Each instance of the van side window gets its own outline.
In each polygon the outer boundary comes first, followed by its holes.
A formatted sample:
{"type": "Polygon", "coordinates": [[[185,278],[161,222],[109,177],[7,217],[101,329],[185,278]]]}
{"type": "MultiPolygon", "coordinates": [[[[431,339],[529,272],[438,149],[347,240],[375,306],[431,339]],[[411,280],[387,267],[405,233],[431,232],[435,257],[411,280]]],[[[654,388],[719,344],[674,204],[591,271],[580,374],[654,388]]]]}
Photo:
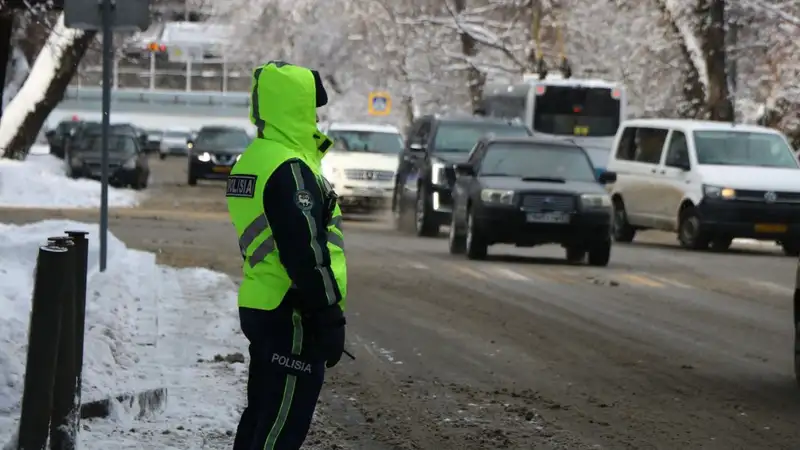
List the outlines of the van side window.
{"type": "Polygon", "coordinates": [[[686,137],[684,133],[679,131],[673,131],[665,160],[665,165],[669,167],[683,168],[690,166],[689,152],[686,137]]]}
{"type": "Polygon", "coordinates": [[[635,154],[634,139],[637,129],[632,127],[627,127],[624,131],[617,148],[616,155],[616,160],[630,161],[634,161],[635,154]]]}
{"type": "Polygon", "coordinates": [[[634,138],[635,152],[634,161],[651,164],[659,164],[666,139],[668,131],[663,129],[647,128],[639,128],[634,138]]]}

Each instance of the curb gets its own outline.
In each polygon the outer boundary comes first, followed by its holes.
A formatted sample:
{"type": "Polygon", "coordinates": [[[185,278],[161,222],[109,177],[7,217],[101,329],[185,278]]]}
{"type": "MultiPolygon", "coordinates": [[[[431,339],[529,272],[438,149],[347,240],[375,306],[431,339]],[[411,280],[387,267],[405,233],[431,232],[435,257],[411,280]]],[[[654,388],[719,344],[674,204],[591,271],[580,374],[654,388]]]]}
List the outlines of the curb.
{"type": "Polygon", "coordinates": [[[167,388],[158,388],[134,393],[127,393],[107,398],[83,403],[80,409],[81,419],[102,418],[106,418],[110,416],[115,403],[120,403],[132,409],[137,419],[161,412],[166,407],[167,399],[167,388]]]}

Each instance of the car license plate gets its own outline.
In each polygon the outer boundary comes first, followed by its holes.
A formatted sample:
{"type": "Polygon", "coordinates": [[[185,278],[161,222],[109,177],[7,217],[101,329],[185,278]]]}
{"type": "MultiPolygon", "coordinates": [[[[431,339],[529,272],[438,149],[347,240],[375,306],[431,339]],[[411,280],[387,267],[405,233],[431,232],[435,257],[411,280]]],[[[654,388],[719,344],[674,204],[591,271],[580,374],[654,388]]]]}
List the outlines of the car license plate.
{"type": "Polygon", "coordinates": [[[221,173],[228,173],[231,171],[231,167],[225,166],[217,166],[212,169],[214,172],[221,173]]]}
{"type": "Polygon", "coordinates": [[[547,213],[527,213],[527,223],[539,223],[562,224],[569,223],[570,219],[570,215],[560,212],[551,212],[547,213]]]}
{"type": "Polygon", "coordinates": [[[785,233],[788,229],[787,225],[783,224],[755,224],[755,232],[766,233],[785,233]]]}

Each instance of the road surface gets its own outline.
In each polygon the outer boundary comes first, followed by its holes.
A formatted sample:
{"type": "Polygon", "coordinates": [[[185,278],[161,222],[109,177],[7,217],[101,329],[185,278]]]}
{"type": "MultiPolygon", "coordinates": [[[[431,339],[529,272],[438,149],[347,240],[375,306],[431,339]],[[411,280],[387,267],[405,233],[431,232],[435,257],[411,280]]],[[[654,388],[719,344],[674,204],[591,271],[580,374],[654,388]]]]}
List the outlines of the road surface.
{"type": "MultiPolygon", "coordinates": [[[[566,266],[561,248],[516,249],[512,247],[492,247],[489,261],[475,262],[448,255],[446,238],[422,239],[395,232],[386,220],[346,222],[345,227],[350,279],[348,346],[358,356],[331,371],[320,407],[321,421],[307,441],[327,449],[589,449],[800,449],[800,399],[792,374],[792,296],[795,261],[768,247],[738,247],[725,254],[687,252],[676,247],[672,235],[646,233],[632,245],[615,245],[609,268],[566,266]]],[[[157,252],[162,263],[180,266],[203,266],[238,276],[240,261],[233,230],[225,214],[222,183],[210,183],[191,188],[185,185],[185,160],[153,161],[155,179],[148,200],[139,209],[114,211],[110,230],[130,246],[157,252]]],[[[96,213],[3,210],[4,221],[26,222],[52,216],[95,221],[96,213]]]]}

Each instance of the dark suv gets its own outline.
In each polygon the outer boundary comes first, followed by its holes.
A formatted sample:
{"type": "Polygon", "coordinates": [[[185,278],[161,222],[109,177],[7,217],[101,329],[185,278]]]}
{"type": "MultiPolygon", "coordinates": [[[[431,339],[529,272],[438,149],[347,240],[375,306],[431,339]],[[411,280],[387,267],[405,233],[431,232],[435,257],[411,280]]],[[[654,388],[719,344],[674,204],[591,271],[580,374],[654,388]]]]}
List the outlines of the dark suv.
{"type": "Polygon", "coordinates": [[[455,254],[466,253],[470,259],[486,259],[488,246],[495,244],[513,244],[521,248],[552,243],[561,244],[566,250],[567,260],[571,263],[581,263],[588,258],[589,265],[606,266],[610,260],[612,211],[610,198],[602,185],[616,180],[616,173],[604,172],[598,179],[590,159],[584,149],[567,141],[527,137],[529,138],[484,138],[477,144],[467,160],[456,167],[457,177],[454,193],[454,208],[450,230],[450,253],[455,254]]]}
{"type": "Polygon", "coordinates": [[[188,172],[188,184],[192,186],[196,185],[198,179],[226,180],[233,166],[250,143],[250,137],[244,128],[224,126],[207,126],[200,129],[195,139],[191,139],[186,143],[190,149],[188,172]]]}
{"type": "Polygon", "coordinates": [[[515,137],[526,137],[532,135],[532,131],[520,122],[479,117],[442,117],[430,115],[416,119],[409,128],[403,152],[401,153],[392,200],[392,209],[397,229],[404,229],[409,219],[413,217],[413,229],[418,236],[437,236],[441,226],[450,222],[452,209],[451,190],[455,180],[454,165],[466,161],[470,151],[481,137],[488,135],[515,137]]]}

